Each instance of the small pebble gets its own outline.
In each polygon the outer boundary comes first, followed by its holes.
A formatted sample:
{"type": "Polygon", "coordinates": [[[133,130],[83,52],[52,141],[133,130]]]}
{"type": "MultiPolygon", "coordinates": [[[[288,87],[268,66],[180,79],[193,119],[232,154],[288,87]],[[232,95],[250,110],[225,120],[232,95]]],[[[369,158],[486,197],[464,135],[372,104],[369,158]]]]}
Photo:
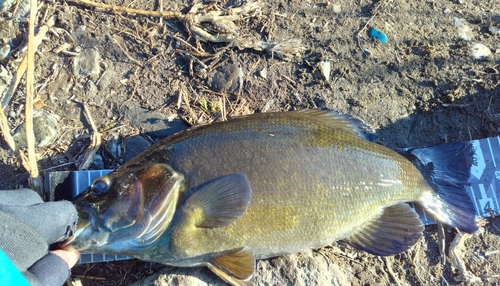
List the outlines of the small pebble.
{"type": "Polygon", "coordinates": [[[338,3],[336,3],[332,5],[332,9],[335,14],[340,14],[341,12],[341,5],[338,3]]]}
{"type": "Polygon", "coordinates": [[[480,61],[485,59],[489,57],[492,54],[490,49],[486,46],[484,44],[478,43],[472,43],[470,50],[471,50],[472,57],[476,60],[480,61]]]}
{"type": "Polygon", "coordinates": [[[9,12],[9,10],[14,2],[14,0],[0,0],[0,12],[7,13],[5,12],[9,12]]]}
{"type": "MultiPolygon", "coordinates": [[[[38,148],[42,148],[47,147],[53,143],[57,136],[57,119],[53,115],[47,114],[42,111],[34,111],[33,118],[33,129],[35,137],[35,144],[38,148]]],[[[21,126],[17,128],[15,133],[13,137],[16,142],[17,146],[24,148],[27,146],[26,137],[26,128],[24,123],[21,126]]]]}
{"type": "Polygon", "coordinates": [[[141,108],[139,105],[131,102],[126,102],[120,105],[120,111],[130,122],[135,127],[143,130],[149,136],[157,138],[162,138],[185,129],[186,127],[184,121],[177,119],[172,119],[164,113],[141,108]]]}
{"type": "Polygon", "coordinates": [[[0,65],[0,98],[2,98],[2,106],[7,106],[10,100],[11,99],[3,98],[4,94],[8,88],[12,80],[13,76],[12,74],[7,68],[0,65]]]}
{"type": "Polygon", "coordinates": [[[73,66],[73,72],[76,78],[80,78],[88,76],[91,76],[91,78],[96,79],[100,73],[99,60],[100,56],[99,52],[95,49],[91,48],[86,48],[81,51],[74,59],[73,66]]]}
{"type": "Polygon", "coordinates": [[[495,35],[500,34],[500,29],[495,28],[494,26],[490,26],[489,28],[489,32],[493,35],[495,35]]]}
{"type": "Polygon", "coordinates": [[[0,44],[0,61],[2,61],[9,56],[11,48],[9,44],[4,42],[5,43],[0,44]]]}
{"type": "Polygon", "coordinates": [[[263,68],[263,69],[259,71],[259,75],[263,78],[266,79],[268,74],[267,69],[268,68],[263,68]]]}
{"type": "Polygon", "coordinates": [[[107,149],[115,159],[117,159],[122,156],[122,146],[123,142],[122,137],[115,135],[114,137],[108,140],[107,141],[107,149]]]}
{"type": "Polygon", "coordinates": [[[102,96],[98,95],[97,94],[94,98],[94,102],[98,105],[100,106],[104,104],[104,98],[102,96]]]}
{"type": "Polygon", "coordinates": [[[240,77],[242,77],[242,71],[238,64],[227,64],[219,68],[213,77],[211,82],[211,86],[214,91],[219,92],[225,93],[229,94],[237,90],[238,86],[239,88],[240,77]]]}
{"type": "Polygon", "coordinates": [[[99,81],[97,85],[100,91],[106,88],[112,84],[112,83],[117,82],[119,75],[118,73],[111,69],[107,69],[99,81]]]}
{"type": "Polygon", "coordinates": [[[331,69],[330,61],[327,59],[324,60],[319,63],[319,65],[320,69],[322,78],[326,81],[329,82],[331,69]]]}
{"type": "Polygon", "coordinates": [[[456,17],[454,18],[455,24],[455,25],[458,29],[458,37],[463,40],[467,41],[471,41],[473,37],[473,34],[471,29],[467,24],[466,20],[461,18],[456,17]]]}
{"type": "Polygon", "coordinates": [[[30,7],[31,1],[29,0],[18,0],[20,1],[16,1],[19,3],[15,12],[13,16],[17,19],[27,17],[30,11],[30,7]]]}
{"type": "Polygon", "coordinates": [[[92,98],[96,96],[98,92],[98,89],[94,82],[92,80],[88,80],[85,84],[84,87],[84,91],[86,95],[86,96],[92,98]]]}
{"type": "Polygon", "coordinates": [[[103,157],[99,154],[95,154],[92,165],[91,169],[98,170],[103,170],[105,166],[104,167],[104,162],[103,157]]]}

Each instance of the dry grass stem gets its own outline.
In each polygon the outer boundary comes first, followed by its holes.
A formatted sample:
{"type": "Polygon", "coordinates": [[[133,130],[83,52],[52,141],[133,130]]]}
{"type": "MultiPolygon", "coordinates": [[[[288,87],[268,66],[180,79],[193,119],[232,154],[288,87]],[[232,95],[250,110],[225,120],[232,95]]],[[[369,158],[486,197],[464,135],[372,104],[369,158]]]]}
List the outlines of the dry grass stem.
{"type": "Polygon", "coordinates": [[[88,107],[85,103],[81,103],[83,107],[84,111],[85,117],[90,124],[92,131],[91,138],[91,142],[85,151],[82,162],[78,167],[78,170],[86,170],[93,162],[94,157],[100,147],[102,140],[102,134],[98,131],[88,107]]]}
{"type": "MultiPolygon", "coordinates": [[[[2,106],[7,106],[9,103],[20,81],[26,70],[27,66],[27,62],[28,60],[26,55],[19,65],[15,75],[7,91],[6,92],[2,101],[2,106]]],[[[57,17],[53,16],[38,30],[37,36],[33,38],[32,44],[35,50],[37,49],[39,45],[45,37],[48,30],[54,25],[56,18],[57,17]]]]}
{"type": "Polygon", "coordinates": [[[450,244],[449,254],[451,261],[452,266],[460,271],[462,275],[463,281],[468,284],[475,283],[480,283],[483,281],[478,277],[477,277],[468,271],[464,262],[462,258],[463,253],[465,253],[465,248],[464,243],[466,239],[471,235],[466,233],[463,234],[457,233],[451,245],[450,244]]]}
{"type": "Polygon", "coordinates": [[[116,40],[113,36],[113,40],[124,54],[126,55],[128,59],[132,61],[134,63],[140,66],[140,67],[144,67],[142,63],[135,59],[131,57],[128,53],[120,44],[118,40],[116,40]]]}
{"type": "Polygon", "coordinates": [[[391,259],[392,261],[393,257],[382,257],[382,258],[384,261],[388,272],[390,276],[393,280],[397,286],[401,286],[401,283],[392,269],[392,265],[390,259],[391,259]]]}
{"type": "Polygon", "coordinates": [[[444,227],[442,223],[439,221],[437,221],[438,235],[439,252],[441,257],[441,264],[444,266],[446,264],[446,260],[445,247],[446,246],[445,237],[444,227]]]}

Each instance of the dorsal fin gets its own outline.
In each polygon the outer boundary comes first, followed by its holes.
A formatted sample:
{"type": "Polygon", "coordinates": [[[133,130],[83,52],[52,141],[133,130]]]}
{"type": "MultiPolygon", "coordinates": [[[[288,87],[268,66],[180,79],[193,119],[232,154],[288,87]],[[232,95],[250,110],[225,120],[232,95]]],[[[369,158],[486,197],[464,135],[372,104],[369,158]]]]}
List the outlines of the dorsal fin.
{"type": "Polygon", "coordinates": [[[374,130],[369,126],[359,119],[353,117],[334,110],[323,110],[307,109],[305,110],[295,111],[305,116],[311,117],[315,120],[318,120],[325,124],[334,128],[337,128],[360,137],[364,139],[372,142],[376,139],[376,135],[374,130]]]}
{"type": "Polygon", "coordinates": [[[210,228],[225,226],[234,222],[244,214],[250,201],[251,195],[251,190],[249,182],[244,174],[235,174],[221,177],[220,177],[194,188],[194,189],[187,192],[191,194],[186,200],[183,207],[185,212],[195,216],[195,223],[197,227],[210,228]]]}
{"type": "Polygon", "coordinates": [[[376,255],[386,256],[396,254],[407,250],[415,244],[422,235],[424,227],[415,210],[405,203],[401,203],[385,208],[381,216],[368,223],[347,240],[352,246],[376,255]]]}
{"type": "Polygon", "coordinates": [[[255,258],[252,251],[249,247],[244,247],[228,254],[213,258],[208,261],[208,266],[210,270],[227,282],[232,285],[253,285],[255,266],[255,258]]]}

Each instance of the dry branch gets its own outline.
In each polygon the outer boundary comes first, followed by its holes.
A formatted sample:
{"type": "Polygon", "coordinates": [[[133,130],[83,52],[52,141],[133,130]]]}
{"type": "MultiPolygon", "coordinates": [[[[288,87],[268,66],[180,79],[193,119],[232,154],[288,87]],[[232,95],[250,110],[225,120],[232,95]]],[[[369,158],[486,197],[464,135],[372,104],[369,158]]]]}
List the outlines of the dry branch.
{"type": "Polygon", "coordinates": [[[243,36],[240,30],[234,22],[253,17],[261,12],[262,3],[259,1],[248,1],[240,6],[226,9],[207,11],[209,6],[199,3],[194,4],[187,14],[176,11],[154,11],[135,9],[121,6],[105,4],[87,0],[73,0],[73,2],[81,5],[93,7],[109,11],[139,15],[158,17],[168,20],[177,20],[182,22],[188,31],[199,39],[203,41],[219,43],[232,43],[240,49],[250,48],[260,51],[267,51],[280,57],[286,59],[299,55],[303,48],[299,40],[294,39],[275,42],[267,42],[261,41],[252,37],[243,36]]]}

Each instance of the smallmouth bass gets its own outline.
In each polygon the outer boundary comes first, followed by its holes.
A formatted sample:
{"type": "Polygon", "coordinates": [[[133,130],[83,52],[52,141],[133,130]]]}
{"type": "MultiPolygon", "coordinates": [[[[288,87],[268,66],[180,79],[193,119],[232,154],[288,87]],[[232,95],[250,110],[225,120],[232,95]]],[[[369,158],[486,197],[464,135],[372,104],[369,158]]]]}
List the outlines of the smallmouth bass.
{"type": "Polygon", "coordinates": [[[423,226],[417,214],[406,202],[418,203],[438,220],[466,232],[473,232],[478,229],[472,203],[462,186],[463,181],[446,164],[432,163],[433,157],[448,158],[465,151],[464,146],[453,148],[445,154],[430,154],[420,152],[421,162],[432,175],[430,180],[426,180],[412,162],[395,151],[371,141],[370,129],[357,119],[331,111],[302,111],[254,114],[186,130],[163,139],[108,175],[98,179],[83,193],[74,200],[80,215],[78,230],[67,246],[86,252],[124,254],[143,260],[183,267],[205,265],[225,281],[234,285],[252,284],[256,260],[298,252],[311,248],[320,248],[342,239],[355,247],[377,255],[392,255],[409,249],[422,236],[423,226]]]}

